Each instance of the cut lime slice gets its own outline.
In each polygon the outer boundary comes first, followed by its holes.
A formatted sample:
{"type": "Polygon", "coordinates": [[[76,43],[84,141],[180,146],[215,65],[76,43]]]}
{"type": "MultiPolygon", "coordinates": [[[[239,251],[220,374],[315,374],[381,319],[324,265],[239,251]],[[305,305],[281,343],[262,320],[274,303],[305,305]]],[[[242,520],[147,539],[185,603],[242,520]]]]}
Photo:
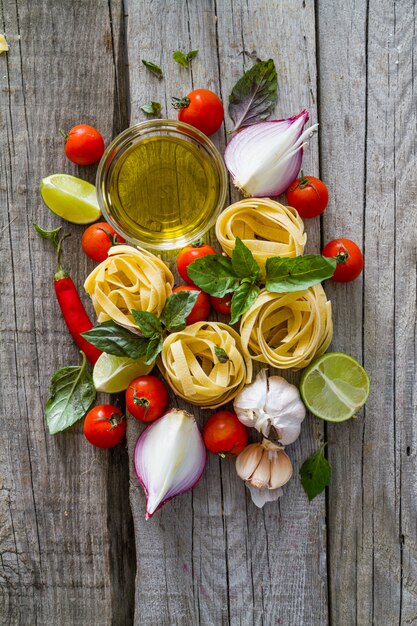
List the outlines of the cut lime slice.
{"type": "Polygon", "coordinates": [[[343,353],[334,352],[324,354],[313,362],[303,373],[300,385],[301,395],[306,406],[314,415],[322,419],[333,422],[342,422],[352,417],[365,403],[369,395],[370,383],[368,375],[364,368],[351,356],[343,353]]]}
{"type": "Polygon", "coordinates": [[[126,389],[134,378],[147,374],[152,370],[154,363],[146,365],[143,359],[132,359],[128,357],[120,357],[102,353],[94,365],[93,374],[93,382],[97,391],[108,393],[117,393],[126,389]]]}
{"type": "Polygon", "coordinates": [[[89,224],[94,222],[100,217],[101,213],[98,203],[95,186],[88,182],[74,176],[63,174],[54,174],[45,178],[41,181],[40,190],[43,201],[52,212],[64,219],[70,222],[78,224],[89,224]]]}

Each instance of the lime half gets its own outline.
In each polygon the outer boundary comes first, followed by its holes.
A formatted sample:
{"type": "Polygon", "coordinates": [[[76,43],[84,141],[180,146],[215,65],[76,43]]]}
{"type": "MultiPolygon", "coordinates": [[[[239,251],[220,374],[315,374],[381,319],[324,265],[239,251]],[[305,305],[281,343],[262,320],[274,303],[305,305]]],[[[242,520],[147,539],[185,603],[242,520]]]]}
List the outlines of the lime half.
{"type": "Polygon", "coordinates": [[[97,391],[108,393],[117,393],[126,389],[134,378],[147,374],[152,370],[154,363],[147,365],[144,363],[144,359],[132,359],[128,357],[120,357],[102,353],[94,365],[93,374],[93,382],[97,391]]]}
{"type": "Polygon", "coordinates": [[[94,222],[100,217],[101,213],[98,203],[95,186],[88,182],[74,176],[63,174],[54,174],[45,178],[41,181],[40,190],[43,201],[52,212],[64,219],[70,222],[78,224],[89,224],[94,222]]]}
{"type": "Polygon", "coordinates": [[[313,362],[303,373],[300,385],[301,395],[306,406],[314,415],[322,419],[333,422],[342,422],[352,417],[365,403],[369,395],[370,383],[368,375],[364,368],[352,356],[342,353],[335,352],[324,354],[313,362]]]}

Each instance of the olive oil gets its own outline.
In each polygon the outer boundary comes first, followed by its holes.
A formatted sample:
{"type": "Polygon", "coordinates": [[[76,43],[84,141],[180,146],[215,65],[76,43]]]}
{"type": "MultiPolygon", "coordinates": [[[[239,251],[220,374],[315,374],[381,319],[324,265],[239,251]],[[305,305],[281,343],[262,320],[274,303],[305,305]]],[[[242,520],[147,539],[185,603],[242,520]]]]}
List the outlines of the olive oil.
{"type": "Polygon", "coordinates": [[[171,239],[175,240],[188,233],[199,232],[210,219],[219,197],[219,177],[212,160],[206,151],[186,138],[164,135],[157,135],[145,139],[139,143],[131,145],[116,162],[110,176],[109,193],[111,200],[111,212],[114,218],[132,238],[152,244],[166,242],[171,239]]]}

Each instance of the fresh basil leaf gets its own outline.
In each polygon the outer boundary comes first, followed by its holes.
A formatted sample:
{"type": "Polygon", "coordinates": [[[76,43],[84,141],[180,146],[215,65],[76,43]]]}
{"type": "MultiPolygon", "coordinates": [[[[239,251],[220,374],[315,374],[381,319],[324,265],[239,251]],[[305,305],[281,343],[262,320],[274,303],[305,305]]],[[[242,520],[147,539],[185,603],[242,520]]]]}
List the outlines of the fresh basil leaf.
{"type": "Polygon", "coordinates": [[[163,340],[160,334],[155,334],[149,341],[147,350],[145,364],[149,364],[153,363],[162,349],[163,344],[163,340]]]}
{"type": "Polygon", "coordinates": [[[216,346],[215,345],[214,350],[216,356],[220,363],[226,363],[229,359],[229,358],[226,352],[223,348],[216,346]]]}
{"type": "Polygon", "coordinates": [[[266,262],[266,289],[271,292],[293,292],[306,289],[332,276],[336,267],[336,260],[319,255],[305,255],[292,258],[284,258],[276,257],[268,258],[266,262]]]}
{"type": "Polygon", "coordinates": [[[96,393],[91,374],[86,368],[86,355],[82,352],[83,361],[81,366],[70,366],[62,368],[56,371],[51,380],[50,387],[50,396],[46,404],[45,411],[45,415],[50,434],[55,434],[69,427],[84,416],[95,399],[96,393]]]}
{"type": "Polygon", "coordinates": [[[162,312],[160,320],[170,332],[175,332],[183,329],[186,325],[186,319],[191,312],[196,302],[200,292],[196,290],[184,290],[172,294],[168,297],[164,308],[162,312]]]}
{"type": "Polygon", "coordinates": [[[119,325],[112,321],[106,321],[81,334],[87,341],[104,352],[116,356],[126,356],[134,359],[138,359],[145,356],[148,343],[147,339],[119,325]]]}
{"type": "Polygon", "coordinates": [[[243,315],[255,301],[260,291],[259,287],[250,283],[244,282],[235,290],[231,302],[231,317],[230,324],[236,323],[242,314],[243,315]]]}
{"type": "Polygon", "coordinates": [[[268,60],[257,63],[244,74],[235,84],[229,97],[229,115],[235,125],[234,130],[245,127],[268,118],[273,111],[277,100],[277,93],[278,85],[276,69],[273,60],[268,60]]]}
{"type": "Polygon", "coordinates": [[[331,467],[324,455],[324,448],[326,444],[323,444],[320,449],[305,461],[300,468],[300,478],[302,486],[310,501],[323,491],[329,484],[331,479],[331,467]]]}
{"type": "Polygon", "coordinates": [[[163,77],[163,73],[160,67],[154,63],[153,62],[142,59],[142,62],[149,71],[155,75],[158,79],[162,79],[163,77]]]}
{"type": "Polygon", "coordinates": [[[223,297],[228,293],[233,291],[239,286],[239,279],[234,272],[231,259],[220,255],[214,255],[210,254],[196,260],[187,267],[187,271],[188,275],[193,282],[204,291],[209,294],[218,297],[223,297]]]}
{"type": "Polygon", "coordinates": [[[235,242],[235,247],[232,253],[232,266],[235,273],[240,279],[250,279],[253,283],[261,279],[262,275],[258,264],[254,258],[252,253],[247,246],[243,243],[239,237],[236,237],[235,242]]]}
{"type": "Polygon", "coordinates": [[[38,234],[43,238],[48,240],[52,242],[53,245],[57,250],[59,242],[59,235],[62,227],[58,227],[57,229],[51,230],[47,230],[42,228],[36,224],[33,224],[33,227],[38,234]]]}
{"type": "Polygon", "coordinates": [[[145,311],[137,310],[132,310],[131,312],[135,322],[139,328],[144,337],[149,338],[153,337],[156,334],[160,335],[163,331],[162,325],[159,319],[154,314],[145,311]]]}
{"type": "Polygon", "coordinates": [[[181,51],[180,50],[176,50],[173,54],[173,60],[175,61],[182,66],[188,69],[189,67],[190,61],[197,55],[199,51],[197,50],[192,50],[185,54],[181,51]]]}
{"type": "Polygon", "coordinates": [[[161,103],[152,101],[140,107],[142,111],[143,111],[147,114],[152,115],[158,117],[160,117],[161,113],[161,103]]]}

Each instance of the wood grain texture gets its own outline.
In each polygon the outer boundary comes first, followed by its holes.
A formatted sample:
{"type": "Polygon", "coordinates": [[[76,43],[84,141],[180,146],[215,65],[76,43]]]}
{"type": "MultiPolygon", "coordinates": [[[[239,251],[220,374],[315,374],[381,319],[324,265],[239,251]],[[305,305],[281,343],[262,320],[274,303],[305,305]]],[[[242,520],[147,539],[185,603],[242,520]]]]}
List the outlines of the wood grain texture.
{"type": "MultiPolygon", "coordinates": [[[[79,362],[79,355],[65,327],[53,294],[54,256],[47,243],[34,235],[32,221],[49,228],[63,224],[41,202],[38,190],[41,177],[60,170],[94,180],[95,168],[75,168],[66,159],[58,130],[82,121],[98,125],[107,141],[123,122],[115,94],[115,68],[118,52],[113,43],[121,33],[122,9],[120,1],[64,3],[52,0],[39,3],[3,0],[0,4],[0,30],[5,33],[10,45],[9,54],[0,56],[0,110],[1,300],[0,401],[2,422],[0,452],[1,481],[0,528],[1,578],[0,620],[2,624],[123,624],[130,616],[129,590],[134,566],[127,551],[121,566],[118,543],[126,543],[129,532],[129,513],[120,472],[126,471],[126,454],[100,451],[87,444],[80,424],[60,436],[49,437],[43,418],[43,406],[47,397],[50,377],[59,366],[79,362]],[[124,604],[115,601],[114,593],[123,587],[127,596],[124,604]]],[[[62,225],[73,234],[65,244],[64,262],[81,291],[83,280],[93,266],[80,251],[81,227],[62,225]]]]}
{"type": "MultiPolygon", "coordinates": [[[[297,475],[300,464],[318,445],[323,428],[311,419],[305,423],[302,437],[289,451],[293,461],[295,478],[285,489],[285,495],[280,501],[259,510],[254,507],[230,460],[221,461],[211,455],[203,480],[193,492],[177,498],[148,522],[144,522],[145,498],[132,470],[131,485],[131,501],[135,525],[137,550],[136,623],[181,624],[324,624],[327,619],[327,599],[325,545],[325,507],[324,495],[309,505],[300,487],[297,475]]],[[[204,2],[150,2],[130,5],[128,22],[128,48],[132,123],[145,118],[139,107],[150,99],[163,102],[163,116],[172,117],[176,115],[170,104],[170,96],[186,94],[191,88],[208,87],[220,94],[225,103],[234,83],[253,62],[249,55],[275,59],[279,75],[280,93],[276,114],[280,117],[296,113],[305,107],[310,108],[313,122],[317,118],[314,7],[312,2],[204,2]],[[172,59],[172,51],[199,49],[190,72],[176,65],[172,59]],[[141,58],[153,61],[163,68],[164,79],[161,83],[141,65],[141,58]]],[[[318,171],[318,146],[316,138],[306,152],[305,163],[310,171],[318,171]]],[[[319,224],[308,225],[309,251],[317,251],[319,246],[319,224]]],[[[137,424],[129,422],[128,440],[131,457],[139,430],[137,424]]],[[[225,144],[225,132],[219,131],[213,138],[220,150],[225,144]]],[[[209,413],[199,411],[199,422],[203,423],[209,413]]],[[[238,194],[233,191],[230,196],[237,200],[238,194]]],[[[182,404],[187,409],[196,412],[195,408],[182,404]]]]}

